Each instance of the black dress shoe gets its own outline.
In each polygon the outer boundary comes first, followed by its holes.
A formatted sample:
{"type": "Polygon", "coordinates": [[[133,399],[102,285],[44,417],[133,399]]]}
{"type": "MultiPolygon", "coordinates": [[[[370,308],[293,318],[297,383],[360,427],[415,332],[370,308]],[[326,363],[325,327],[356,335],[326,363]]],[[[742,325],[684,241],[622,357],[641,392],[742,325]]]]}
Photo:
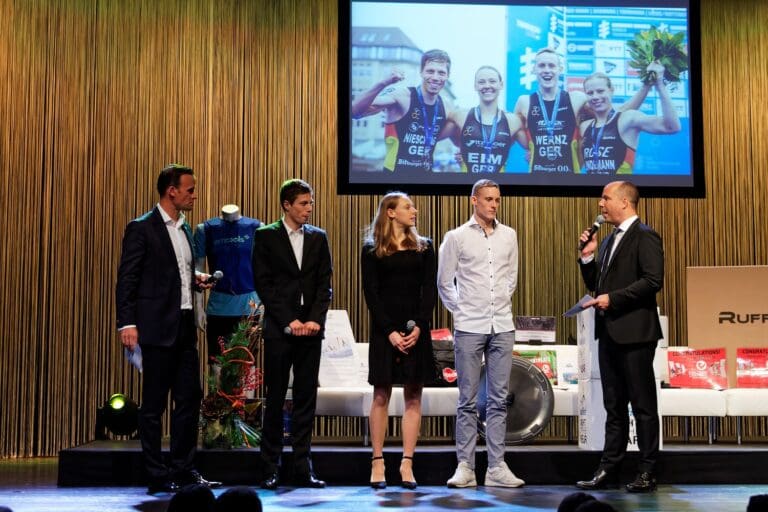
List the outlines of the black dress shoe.
{"type": "Polygon", "coordinates": [[[217,481],[210,481],[205,479],[198,471],[192,470],[186,474],[183,478],[178,479],[178,482],[182,485],[201,485],[212,489],[221,487],[223,482],[217,481]]]}
{"type": "Polygon", "coordinates": [[[583,490],[593,490],[613,488],[614,489],[618,488],[618,480],[617,475],[610,473],[603,469],[599,469],[594,475],[591,480],[579,481],[576,483],[576,487],[583,490]]]}
{"type": "Polygon", "coordinates": [[[313,473],[310,473],[307,475],[300,476],[296,478],[296,484],[298,487],[319,488],[326,488],[326,482],[320,479],[313,473]]]}
{"type": "Polygon", "coordinates": [[[641,493],[656,491],[657,483],[655,476],[649,472],[639,472],[634,481],[626,485],[627,491],[634,493],[641,493]]]}
{"type": "Polygon", "coordinates": [[[269,474],[267,478],[261,482],[260,486],[262,489],[273,490],[277,490],[279,483],[279,473],[275,471],[274,473],[269,474]]]}
{"type": "Polygon", "coordinates": [[[162,493],[175,493],[180,490],[180,486],[172,480],[160,480],[151,482],[148,486],[147,494],[152,495],[162,493]]]}

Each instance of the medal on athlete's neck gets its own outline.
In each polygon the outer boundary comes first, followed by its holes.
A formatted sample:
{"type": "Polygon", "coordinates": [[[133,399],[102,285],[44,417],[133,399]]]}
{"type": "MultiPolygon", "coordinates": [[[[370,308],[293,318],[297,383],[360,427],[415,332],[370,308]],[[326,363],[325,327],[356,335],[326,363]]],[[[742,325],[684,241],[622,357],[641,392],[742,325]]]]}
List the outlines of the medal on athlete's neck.
{"type": "Polygon", "coordinates": [[[500,110],[496,106],[496,111],[492,119],[491,123],[484,123],[482,116],[483,112],[480,106],[475,107],[475,116],[480,125],[483,142],[483,147],[485,150],[487,155],[490,155],[496,135],[498,123],[500,116],[500,110]],[[489,135],[486,132],[486,124],[491,126],[489,135]]]}
{"type": "MultiPolygon", "coordinates": [[[[555,128],[557,124],[557,119],[561,96],[559,87],[555,87],[554,104],[552,110],[551,115],[548,115],[544,97],[541,90],[539,93],[538,98],[539,102],[539,105],[548,135],[551,137],[554,135],[555,128]]],[[[552,101],[551,99],[545,101],[552,101]]]]}

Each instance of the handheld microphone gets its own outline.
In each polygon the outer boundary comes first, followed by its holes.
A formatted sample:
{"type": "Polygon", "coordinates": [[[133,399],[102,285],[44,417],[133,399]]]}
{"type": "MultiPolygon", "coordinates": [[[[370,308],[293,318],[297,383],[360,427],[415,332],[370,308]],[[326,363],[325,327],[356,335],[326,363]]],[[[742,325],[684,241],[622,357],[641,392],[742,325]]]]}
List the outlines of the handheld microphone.
{"type": "Polygon", "coordinates": [[[285,335],[292,335],[292,329],[290,326],[286,326],[283,331],[285,335]]]}
{"type": "Polygon", "coordinates": [[[210,284],[214,285],[225,276],[221,270],[217,270],[211,275],[210,275],[206,281],[206,284],[210,284]]]}
{"type": "Polygon", "coordinates": [[[593,224],[589,230],[588,237],[586,241],[580,241],[578,245],[578,250],[583,250],[585,246],[592,238],[599,229],[601,225],[605,222],[604,216],[598,213],[593,224]]]}
{"type": "Polygon", "coordinates": [[[406,324],[405,331],[406,335],[410,334],[413,330],[415,328],[416,324],[414,320],[408,320],[406,324]]]}

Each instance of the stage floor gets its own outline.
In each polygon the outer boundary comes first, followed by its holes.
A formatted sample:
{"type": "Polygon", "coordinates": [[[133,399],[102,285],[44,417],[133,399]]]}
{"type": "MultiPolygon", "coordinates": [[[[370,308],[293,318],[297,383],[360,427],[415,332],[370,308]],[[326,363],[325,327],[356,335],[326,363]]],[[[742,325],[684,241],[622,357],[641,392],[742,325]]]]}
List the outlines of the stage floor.
{"type": "MultiPolygon", "coordinates": [[[[442,486],[421,486],[415,491],[406,491],[394,486],[384,491],[374,491],[364,486],[331,486],[324,490],[283,488],[276,492],[258,490],[265,510],[270,512],[300,509],[323,511],[349,511],[361,512],[389,509],[432,511],[463,510],[499,510],[523,512],[555,510],[563,497],[575,491],[571,485],[531,485],[518,489],[479,488],[462,490],[448,489],[442,486]]],[[[59,461],[55,459],[28,459],[17,461],[0,461],[0,505],[8,506],[15,512],[49,511],[66,512],[105,512],[128,511],[161,512],[167,509],[170,496],[148,497],[143,486],[77,487],[60,487],[56,485],[59,461]]],[[[653,494],[635,495],[620,491],[606,491],[593,493],[596,497],[609,503],[619,511],[687,512],[696,511],[743,512],[751,495],[768,493],[768,485],[686,485],[664,484],[653,494]]],[[[349,469],[367,473],[367,467],[349,469]]],[[[739,465],[739,460],[733,460],[732,465],[739,465]]],[[[217,496],[227,487],[216,491],[217,496]]]]}
{"type": "MultiPolygon", "coordinates": [[[[768,484],[768,445],[715,445],[667,444],[661,453],[657,469],[658,481],[664,484],[768,484]]],[[[139,441],[96,441],[59,452],[58,485],[63,486],[140,486],[145,484],[139,441]]],[[[531,485],[572,485],[575,481],[590,477],[599,463],[600,452],[580,450],[576,445],[534,443],[530,445],[507,447],[506,460],[512,471],[531,485]]],[[[318,445],[313,447],[313,462],[316,472],[332,486],[365,486],[369,480],[370,448],[359,446],[340,446],[318,445]]],[[[255,485],[263,476],[258,449],[237,449],[233,450],[198,450],[196,465],[203,474],[232,485],[255,485]]],[[[453,445],[426,445],[418,447],[414,463],[415,477],[421,485],[442,486],[455,470],[456,459],[453,445]]],[[[386,446],[385,453],[388,481],[397,482],[401,452],[396,446],[386,446]]],[[[635,473],[637,453],[629,452],[622,473],[622,481],[631,481],[635,473]]],[[[478,480],[482,485],[486,464],[486,454],[483,446],[479,446],[476,463],[478,480]]],[[[290,468],[292,456],[290,448],[285,448],[284,467],[290,468]]],[[[289,485],[292,474],[286,473],[280,476],[289,485]]]]}

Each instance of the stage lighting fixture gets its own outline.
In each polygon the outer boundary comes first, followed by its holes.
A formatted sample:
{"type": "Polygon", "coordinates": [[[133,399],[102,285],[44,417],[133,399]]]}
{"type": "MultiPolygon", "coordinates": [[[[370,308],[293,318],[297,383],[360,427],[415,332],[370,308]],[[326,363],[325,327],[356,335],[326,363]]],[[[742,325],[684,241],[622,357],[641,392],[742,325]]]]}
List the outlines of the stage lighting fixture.
{"type": "Polygon", "coordinates": [[[97,410],[96,431],[96,439],[107,439],[107,433],[110,432],[115,435],[133,436],[138,428],[138,405],[132,400],[124,394],[117,393],[110,396],[105,402],[102,407],[97,410]]]}

